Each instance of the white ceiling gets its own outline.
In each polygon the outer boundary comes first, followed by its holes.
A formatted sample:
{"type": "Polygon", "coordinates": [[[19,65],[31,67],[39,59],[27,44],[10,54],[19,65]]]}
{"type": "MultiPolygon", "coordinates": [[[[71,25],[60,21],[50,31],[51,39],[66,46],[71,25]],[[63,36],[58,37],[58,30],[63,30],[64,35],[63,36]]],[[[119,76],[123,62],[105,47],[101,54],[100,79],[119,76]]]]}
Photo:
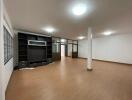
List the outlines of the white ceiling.
{"type": "Polygon", "coordinates": [[[47,26],[52,26],[56,28],[57,30],[54,34],[55,36],[59,36],[67,38],[76,39],[78,36],[87,34],[87,30],[88,26],[93,28],[93,32],[95,36],[101,36],[101,33],[108,30],[113,30],[117,32],[114,34],[124,33],[124,34],[128,33],[132,33],[132,0],[5,0],[5,4],[10,17],[14,28],[16,29],[41,33],[44,34],[46,33],[40,29],[47,26]],[[87,13],[83,16],[79,17],[72,15],[71,11],[71,7],[78,2],[84,3],[88,5],[88,9],[87,13]]]}

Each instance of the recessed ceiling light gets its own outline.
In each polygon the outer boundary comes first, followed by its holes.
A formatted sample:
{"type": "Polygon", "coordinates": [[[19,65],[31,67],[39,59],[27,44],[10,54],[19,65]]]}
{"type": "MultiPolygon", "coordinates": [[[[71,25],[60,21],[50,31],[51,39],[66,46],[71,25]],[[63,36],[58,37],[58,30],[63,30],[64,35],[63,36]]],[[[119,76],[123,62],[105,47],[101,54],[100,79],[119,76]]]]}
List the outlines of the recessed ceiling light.
{"type": "Polygon", "coordinates": [[[43,30],[49,33],[51,33],[55,32],[55,29],[52,27],[47,27],[43,28],[43,30]]]}
{"type": "Polygon", "coordinates": [[[108,36],[114,33],[114,31],[107,31],[103,33],[104,35],[108,36]]]}
{"type": "Polygon", "coordinates": [[[81,40],[85,38],[85,36],[79,36],[78,39],[81,40]]]}
{"type": "Polygon", "coordinates": [[[80,3],[80,4],[75,5],[72,9],[73,14],[79,16],[85,14],[87,10],[87,5],[85,4],[80,3]]]}
{"type": "Polygon", "coordinates": [[[65,42],[66,40],[65,39],[61,39],[61,42],[65,42]]]}

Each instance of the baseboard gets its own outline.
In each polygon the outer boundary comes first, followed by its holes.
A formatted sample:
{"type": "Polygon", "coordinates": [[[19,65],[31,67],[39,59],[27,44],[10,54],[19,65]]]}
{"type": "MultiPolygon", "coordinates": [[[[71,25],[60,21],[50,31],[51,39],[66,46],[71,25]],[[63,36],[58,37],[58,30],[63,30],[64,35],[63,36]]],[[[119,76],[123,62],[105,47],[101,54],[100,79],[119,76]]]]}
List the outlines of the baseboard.
{"type": "Polygon", "coordinates": [[[13,74],[14,69],[12,69],[12,74],[11,72],[10,77],[8,81],[7,85],[5,89],[5,95],[7,92],[7,90],[9,86],[10,81],[11,83],[11,78],[13,74]]]}
{"type": "Polygon", "coordinates": [[[81,57],[77,57],[80,59],[85,59],[86,60],[88,58],[81,57]]]}
{"type": "Polygon", "coordinates": [[[127,65],[132,65],[132,64],[119,62],[110,61],[97,59],[92,59],[95,61],[99,61],[112,63],[122,64],[127,65]]]}
{"type": "MultiPolygon", "coordinates": [[[[93,59],[91,60],[98,61],[106,62],[113,63],[121,64],[128,65],[132,65],[132,64],[119,62],[110,61],[97,59],[93,59]]],[[[86,60],[88,58],[78,57],[80,59],[85,59],[86,60]]]]}

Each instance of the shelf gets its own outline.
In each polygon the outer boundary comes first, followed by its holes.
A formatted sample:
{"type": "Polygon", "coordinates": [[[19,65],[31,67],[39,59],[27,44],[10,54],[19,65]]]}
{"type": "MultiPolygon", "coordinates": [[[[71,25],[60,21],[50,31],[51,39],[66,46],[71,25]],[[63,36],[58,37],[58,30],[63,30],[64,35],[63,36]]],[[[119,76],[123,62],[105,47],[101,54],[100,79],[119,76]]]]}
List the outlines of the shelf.
{"type": "Polygon", "coordinates": [[[22,57],[27,57],[27,55],[18,55],[22,57]]]}
{"type": "Polygon", "coordinates": [[[21,50],[17,50],[20,52],[27,52],[27,49],[26,51],[24,47],[24,50],[22,47],[21,50]]]}
{"type": "Polygon", "coordinates": [[[19,44],[19,46],[27,46],[27,44],[19,44]]]}
{"type": "Polygon", "coordinates": [[[46,55],[49,56],[53,56],[51,55],[46,55]]]}
{"type": "Polygon", "coordinates": [[[51,55],[46,55],[49,56],[53,56],[51,55]]]}
{"type": "Polygon", "coordinates": [[[27,44],[17,44],[20,46],[27,46],[27,44]]]}
{"type": "Polygon", "coordinates": [[[47,49],[48,51],[52,51],[52,49],[48,48],[47,49]]]}
{"type": "Polygon", "coordinates": [[[27,42],[27,39],[23,38],[17,38],[20,40],[26,40],[27,42]]]}
{"type": "Polygon", "coordinates": [[[23,55],[27,54],[27,51],[19,51],[19,54],[21,55],[25,54],[23,55]]]}

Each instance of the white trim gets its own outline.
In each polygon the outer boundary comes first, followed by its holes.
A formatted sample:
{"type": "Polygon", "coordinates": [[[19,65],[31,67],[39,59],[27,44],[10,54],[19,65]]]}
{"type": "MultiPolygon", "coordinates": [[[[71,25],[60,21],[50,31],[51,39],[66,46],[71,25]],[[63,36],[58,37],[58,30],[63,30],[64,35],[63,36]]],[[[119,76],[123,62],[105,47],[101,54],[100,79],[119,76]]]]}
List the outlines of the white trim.
{"type": "Polygon", "coordinates": [[[49,35],[44,35],[36,33],[24,31],[18,30],[16,30],[16,33],[20,32],[23,33],[27,34],[36,35],[48,37],[53,37],[49,35]]]}
{"type": "Polygon", "coordinates": [[[28,40],[28,45],[33,46],[47,46],[47,42],[45,41],[32,40],[28,40]],[[31,42],[40,42],[45,43],[43,45],[33,44],[29,43],[31,42]]]}

